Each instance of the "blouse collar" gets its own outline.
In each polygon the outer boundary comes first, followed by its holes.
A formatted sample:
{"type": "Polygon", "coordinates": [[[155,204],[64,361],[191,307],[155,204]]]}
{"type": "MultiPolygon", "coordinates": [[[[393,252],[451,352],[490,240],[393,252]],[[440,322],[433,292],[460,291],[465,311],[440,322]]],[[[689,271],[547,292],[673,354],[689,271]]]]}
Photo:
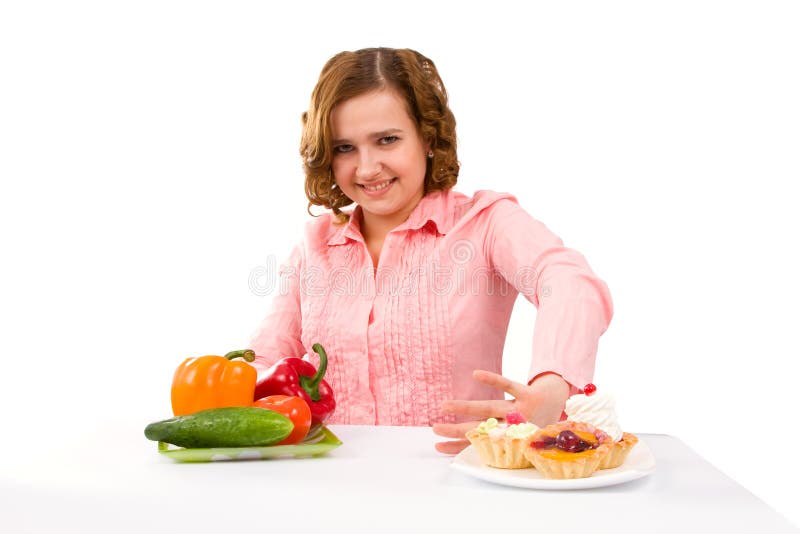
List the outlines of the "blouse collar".
{"type": "MultiPolygon", "coordinates": [[[[455,193],[451,189],[446,191],[437,191],[429,193],[423,197],[409,216],[407,220],[392,230],[392,232],[404,230],[418,231],[432,223],[432,227],[441,235],[448,233],[453,225],[455,193]]],[[[357,206],[350,213],[349,221],[341,226],[335,227],[328,241],[328,245],[341,245],[346,243],[348,239],[364,242],[360,229],[361,207],[357,206]]]]}

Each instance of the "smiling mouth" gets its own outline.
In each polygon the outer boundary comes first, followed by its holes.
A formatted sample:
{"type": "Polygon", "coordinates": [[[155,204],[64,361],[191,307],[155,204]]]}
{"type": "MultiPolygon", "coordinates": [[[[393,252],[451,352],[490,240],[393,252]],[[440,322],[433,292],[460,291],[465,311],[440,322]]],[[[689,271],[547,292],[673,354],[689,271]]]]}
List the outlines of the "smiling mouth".
{"type": "Polygon", "coordinates": [[[398,179],[396,177],[376,185],[369,186],[362,184],[357,184],[362,188],[368,191],[374,192],[379,191],[386,188],[395,181],[398,179]]]}

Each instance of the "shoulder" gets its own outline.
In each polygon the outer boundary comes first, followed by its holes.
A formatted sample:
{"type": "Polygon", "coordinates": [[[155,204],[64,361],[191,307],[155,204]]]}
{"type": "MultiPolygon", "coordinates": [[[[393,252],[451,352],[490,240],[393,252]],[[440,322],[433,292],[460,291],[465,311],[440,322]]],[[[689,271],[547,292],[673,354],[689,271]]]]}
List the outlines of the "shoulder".
{"type": "Polygon", "coordinates": [[[489,190],[480,190],[475,192],[473,196],[469,196],[453,191],[453,211],[456,222],[482,221],[490,224],[504,219],[516,213],[525,211],[520,207],[515,196],[509,193],[489,190]]]}
{"type": "Polygon", "coordinates": [[[314,217],[306,222],[304,227],[302,239],[302,245],[307,255],[310,254],[320,253],[325,254],[329,247],[333,245],[345,245],[350,241],[357,232],[353,227],[352,221],[341,224],[337,223],[337,219],[332,212],[326,212],[322,214],[314,217]]]}
{"type": "Polygon", "coordinates": [[[326,212],[309,220],[305,224],[303,235],[305,242],[309,244],[318,243],[327,243],[329,239],[335,236],[345,225],[335,225],[335,218],[331,212],[326,212]]]}

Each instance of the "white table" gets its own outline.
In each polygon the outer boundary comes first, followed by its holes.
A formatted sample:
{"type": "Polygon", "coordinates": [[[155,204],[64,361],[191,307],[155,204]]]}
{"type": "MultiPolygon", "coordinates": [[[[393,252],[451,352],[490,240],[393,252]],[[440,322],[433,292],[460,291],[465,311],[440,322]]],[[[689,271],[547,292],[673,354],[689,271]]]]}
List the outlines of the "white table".
{"type": "Polygon", "coordinates": [[[429,428],[344,426],[331,427],[345,444],[324,457],[314,458],[196,464],[178,464],[156,453],[156,444],[143,438],[144,421],[110,423],[59,448],[43,449],[48,454],[9,462],[8,451],[0,477],[0,532],[11,534],[20,532],[97,533],[153,532],[234,534],[260,532],[290,533],[309,532],[531,532],[541,529],[554,533],[699,532],[768,533],[799,532],[787,520],[697,455],[678,439],[664,435],[640,435],[656,456],[657,471],[645,478],[613,487],[575,491],[543,491],[506,487],[476,480],[449,467],[451,458],[437,453],[432,446],[438,439],[429,428]]]}

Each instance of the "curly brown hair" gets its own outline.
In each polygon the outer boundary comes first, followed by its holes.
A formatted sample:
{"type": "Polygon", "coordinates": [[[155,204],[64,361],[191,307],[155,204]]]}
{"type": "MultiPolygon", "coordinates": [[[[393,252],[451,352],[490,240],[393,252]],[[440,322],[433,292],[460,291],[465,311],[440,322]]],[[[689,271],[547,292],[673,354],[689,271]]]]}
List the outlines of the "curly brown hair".
{"type": "Polygon", "coordinates": [[[416,125],[420,136],[431,149],[433,157],[428,159],[423,193],[450,189],[456,183],[460,165],[457,158],[455,126],[455,118],[449,107],[446,90],[433,62],[413,49],[367,48],[362,50],[339,52],[327,62],[312,93],[309,110],[302,114],[303,128],[300,147],[306,177],[305,184],[309,214],[313,204],[331,209],[339,223],[347,222],[349,215],[340,209],[354,202],[336,186],[332,172],[332,137],[330,119],[332,108],[344,101],[371,91],[389,88],[397,92],[406,103],[408,113],[416,125]]]}

